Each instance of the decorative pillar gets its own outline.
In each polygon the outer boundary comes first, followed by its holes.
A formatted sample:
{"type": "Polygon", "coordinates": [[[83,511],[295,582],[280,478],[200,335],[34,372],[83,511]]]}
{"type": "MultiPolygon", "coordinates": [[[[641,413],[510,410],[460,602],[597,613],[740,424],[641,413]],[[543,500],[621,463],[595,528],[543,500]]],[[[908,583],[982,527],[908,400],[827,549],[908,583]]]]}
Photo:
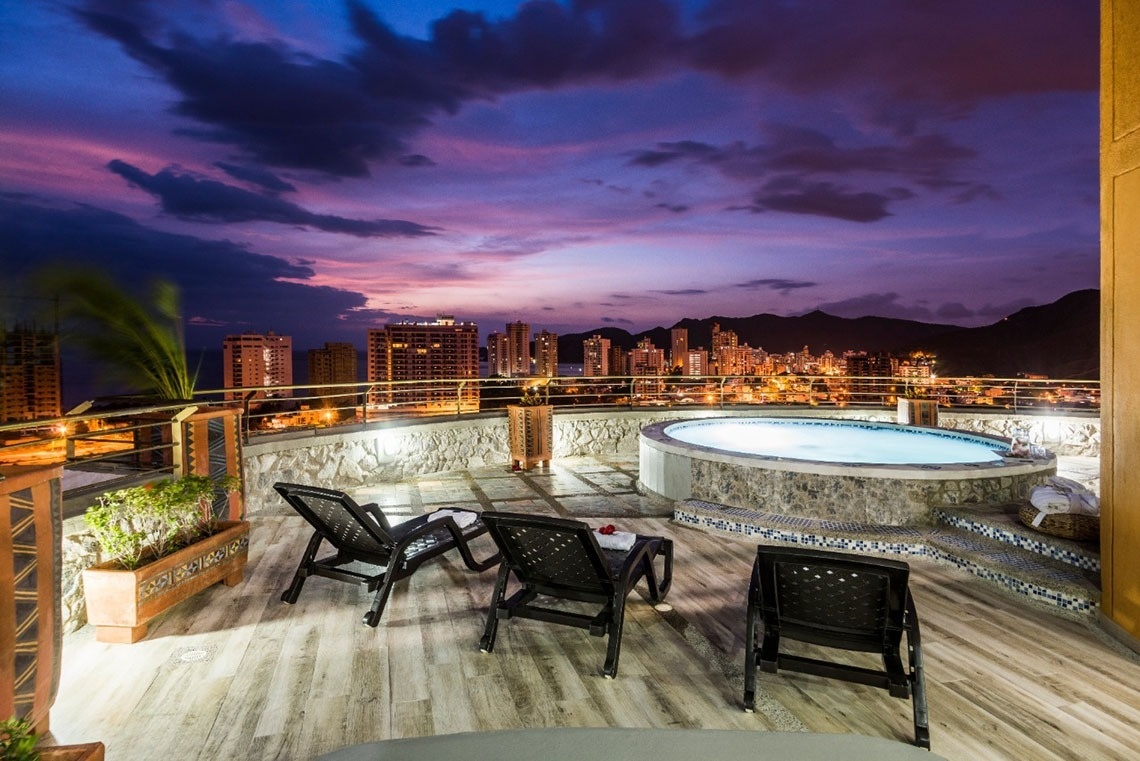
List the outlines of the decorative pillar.
{"type": "Polygon", "coordinates": [[[49,711],[56,697],[59,683],[61,648],[61,614],[60,595],[62,523],[62,466],[0,468],[0,716],[22,718],[32,723],[38,735],[49,731],[49,711]]]}
{"type": "Polygon", "coordinates": [[[527,469],[539,463],[549,466],[552,456],[553,424],[553,405],[522,406],[512,405],[508,406],[509,438],[511,465],[527,469]]]}

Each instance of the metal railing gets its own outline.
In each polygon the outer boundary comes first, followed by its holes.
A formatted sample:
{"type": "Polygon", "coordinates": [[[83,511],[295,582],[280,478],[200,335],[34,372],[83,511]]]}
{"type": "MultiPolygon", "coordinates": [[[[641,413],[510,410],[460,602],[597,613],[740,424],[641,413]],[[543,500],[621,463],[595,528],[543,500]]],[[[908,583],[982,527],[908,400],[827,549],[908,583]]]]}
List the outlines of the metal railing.
{"type": "Polygon", "coordinates": [[[198,392],[190,403],[148,404],[125,397],[82,405],[71,414],[53,419],[0,424],[0,465],[82,463],[86,470],[104,468],[119,472],[169,470],[171,441],[155,432],[192,407],[205,410],[222,406],[243,408],[242,433],[245,440],[270,433],[371,424],[414,417],[463,415],[492,412],[520,402],[530,389],[545,403],[577,410],[652,407],[826,407],[877,410],[895,408],[898,398],[924,398],[936,401],[940,408],[992,410],[1018,414],[1099,410],[1100,386],[1096,381],[1030,379],[861,377],[813,375],[727,376],[668,376],[630,376],[448,379],[224,389],[198,392]]]}

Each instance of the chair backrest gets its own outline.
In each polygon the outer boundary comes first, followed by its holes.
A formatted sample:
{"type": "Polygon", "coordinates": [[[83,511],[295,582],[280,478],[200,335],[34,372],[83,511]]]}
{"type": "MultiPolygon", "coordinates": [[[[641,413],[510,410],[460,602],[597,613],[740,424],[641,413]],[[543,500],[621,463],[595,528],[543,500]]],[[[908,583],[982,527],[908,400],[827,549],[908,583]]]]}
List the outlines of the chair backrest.
{"type": "Polygon", "coordinates": [[[899,561],[802,548],[759,546],[752,587],[759,589],[765,627],[777,626],[781,634],[798,640],[845,649],[878,652],[897,648],[902,636],[908,591],[909,565],[899,561]]]}
{"type": "Polygon", "coordinates": [[[369,509],[358,504],[344,492],[306,485],[278,482],[273,487],[286,501],[335,547],[342,550],[365,554],[383,553],[391,549],[395,543],[391,533],[391,528],[382,512],[377,509],[369,509]]]}
{"type": "Polygon", "coordinates": [[[522,582],[535,584],[550,588],[560,588],[596,594],[612,594],[614,590],[610,567],[589,526],[583,522],[544,516],[485,511],[480,516],[502,553],[505,562],[522,582]]]}

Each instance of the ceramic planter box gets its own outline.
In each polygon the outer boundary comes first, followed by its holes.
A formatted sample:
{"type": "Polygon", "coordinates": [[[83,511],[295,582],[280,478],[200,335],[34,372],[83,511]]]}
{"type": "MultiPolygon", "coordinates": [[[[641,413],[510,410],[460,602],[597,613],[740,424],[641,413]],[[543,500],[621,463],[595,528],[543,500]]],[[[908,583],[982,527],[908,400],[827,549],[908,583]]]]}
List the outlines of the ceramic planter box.
{"type": "Polygon", "coordinates": [[[936,427],[938,423],[938,401],[930,399],[914,399],[900,398],[897,403],[898,417],[898,423],[904,425],[916,425],[936,427]]]}
{"type": "Polygon", "coordinates": [[[112,562],[99,564],[82,572],[89,624],[96,626],[96,639],[101,642],[134,643],[146,635],[149,621],[169,608],[220,581],[231,587],[241,581],[248,556],[250,523],[243,521],[221,521],[218,533],[154,562],[133,570],[122,570],[112,562]]]}
{"type": "Polygon", "coordinates": [[[105,755],[105,748],[102,742],[73,745],[57,746],[51,746],[38,749],[40,754],[40,761],[104,761],[105,755]]]}

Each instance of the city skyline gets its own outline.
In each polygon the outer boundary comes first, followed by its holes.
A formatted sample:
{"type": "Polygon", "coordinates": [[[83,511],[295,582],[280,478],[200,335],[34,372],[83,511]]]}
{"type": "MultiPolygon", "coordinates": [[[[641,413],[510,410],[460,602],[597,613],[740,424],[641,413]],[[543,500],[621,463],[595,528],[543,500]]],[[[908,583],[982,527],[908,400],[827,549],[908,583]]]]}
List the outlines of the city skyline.
{"type": "Polygon", "coordinates": [[[521,319],[558,335],[616,326],[635,333],[691,317],[803,314],[818,308],[844,318],[871,315],[975,326],[1099,283],[1097,181],[1097,7],[1084,2],[841,3],[633,0],[516,3],[481,0],[403,4],[76,0],[0,5],[0,261],[0,319],[20,315],[36,268],[73,261],[98,267],[131,284],[162,274],[182,286],[190,349],[218,346],[224,334],[275,330],[305,350],[333,340],[360,344],[368,329],[446,312],[488,331],[521,319]]]}

